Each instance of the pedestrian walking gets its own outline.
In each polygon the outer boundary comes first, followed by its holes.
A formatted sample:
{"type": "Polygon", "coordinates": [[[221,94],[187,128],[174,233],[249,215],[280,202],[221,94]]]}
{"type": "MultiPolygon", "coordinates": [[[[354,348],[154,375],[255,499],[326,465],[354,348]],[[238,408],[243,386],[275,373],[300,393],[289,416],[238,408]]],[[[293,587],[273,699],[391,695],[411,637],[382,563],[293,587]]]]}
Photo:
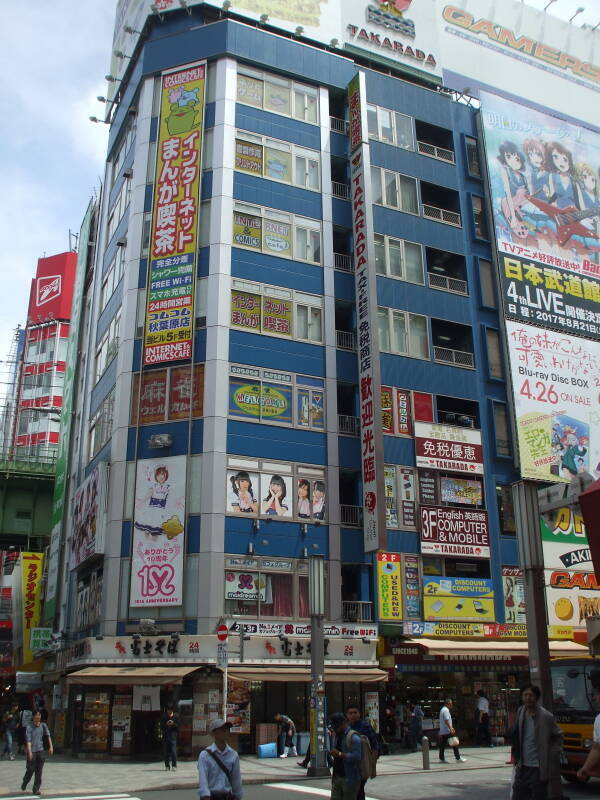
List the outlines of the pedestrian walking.
{"type": "MultiPolygon", "coordinates": [[[[582,767],[578,770],[577,775],[578,779],[582,781],[587,781],[591,776],[600,776],[600,713],[595,717],[593,729],[593,741],[592,746],[582,767]]],[[[600,709],[600,683],[594,680],[594,673],[592,673],[592,698],[596,707],[600,709]]]]}
{"type": "Polygon", "coordinates": [[[477,703],[477,719],[476,740],[481,746],[492,747],[492,743],[489,722],[489,712],[490,708],[489,701],[482,689],[477,691],[478,698],[477,703]]]}
{"type": "Polygon", "coordinates": [[[289,755],[296,756],[298,755],[294,741],[294,737],[296,733],[296,729],[295,724],[290,717],[279,712],[274,715],[274,720],[278,723],[280,735],[285,737],[284,741],[283,752],[279,757],[281,758],[285,758],[289,755]]]}
{"type": "Polygon", "coordinates": [[[5,745],[2,754],[2,759],[6,755],[10,760],[14,760],[13,745],[17,730],[19,714],[18,704],[13,703],[8,711],[4,714],[2,719],[4,736],[5,736],[5,745]]]}
{"type": "Polygon", "coordinates": [[[174,714],[173,708],[168,708],[161,722],[161,726],[163,739],[163,747],[165,766],[166,770],[177,770],[177,749],[178,721],[174,714]]]}
{"type": "Polygon", "coordinates": [[[17,733],[18,749],[19,754],[25,751],[26,740],[25,736],[27,727],[32,723],[32,711],[29,709],[22,709],[18,715],[17,733]]]}
{"type": "Polygon", "coordinates": [[[25,791],[32,776],[34,775],[33,793],[41,795],[42,774],[47,754],[53,755],[53,745],[47,724],[41,721],[41,714],[38,710],[32,714],[32,722],[27,727],[25,733],[25,744],[27,763],[26,769],[21,786],[21,790],[25,791]]]}
{"type": "Polygon", "coordinates": [[[333,759],[331,793],[331,800],[357,800],[361,782],[360,767],[362,752],[362,744],[360,736],[352,730],[345,715],[340,712],[334,712],[329,719],[329,728],[335,737],[334,746],[330,752],[333,759]]]}
{"type": "MultiPolygon", "coordinates": [[[[360,735],[367,737],[371,750],[372,762],[375,764],[379,757],[379,740],[377,735],[371,724],[367,721],[362,719],[360,709],[357,705],[349,704],[346,708],[346,717],[351,729],[360,735]]],[[[365,800],[365,786],[368,779],[361,779],[359,790],[357,796],[357,800],[365,800]]],[[[375,778],[375,775],[370,776],[375,778]]]]}
{"type": "Polygon", "coordinates": [[[512,796],[513,800],[547,800],[549,784],[557,779],[560,767],[560,754],[562,746],[562,734],[556,723],[554,716],[539,704],[541,693],[539,687],[529,684],[521,692],[522,706],[518,709],[513,740],[514,753],[516,762],[512,796]]]}
{"type": "Polygon", "coordinates": [[[451,712],[453,705],[453,699],[447,699],[444,703],[439,714],[439,758],[441,762],[446,763],[445,750],[446,746],[452,747],[457,762],[466,762],[466,758],[462,757],[459,750],[459,742],[453,723],[451,712]]]}
{"type": "Polygon", "coordinates": [[[199,800],[242,800],[243,792],[239,758],[238,754],[227,742],[229,731],[231,724],[222,719],[214,719],[209,726],[209,731],[214,739],[214,743],[210,745],[201,752],[198,759],[199,787],[199,800]]]}
{"type": "Polygon", "coordinates": [[[412,751],[413,752],[417,752],[422,738],[423,729],[422,728],[424,713],[420,704],[409,703],[409,713],[410,717],[409,722],[409,745],[412,751]]]}

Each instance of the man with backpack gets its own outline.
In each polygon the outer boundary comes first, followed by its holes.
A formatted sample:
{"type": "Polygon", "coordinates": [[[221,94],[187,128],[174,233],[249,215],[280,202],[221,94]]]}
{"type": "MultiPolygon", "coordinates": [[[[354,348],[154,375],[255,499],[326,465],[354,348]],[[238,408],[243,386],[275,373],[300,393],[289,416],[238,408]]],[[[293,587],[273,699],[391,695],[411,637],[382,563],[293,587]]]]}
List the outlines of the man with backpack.
{"type": "Polygon", "coordinates": [[[362,778],[361,774],[362,740],[360,735],[352,730],[345,715],[340,712],[336,712],[330,715],[328,727],[334,736],[334,746],[329,753],[333,759],[331,794],[331,800],[357,800],[362,778]]]}
{"type": "Polygon", "coordinates": [[[359,734],[361,738],[361,762],[363,757],[369,756],[369,775],[365,778],[361,777],[361,783],[357,796],[357,800],[365,800],[365,785],[368,779],[376,776],[376,763],[379,757],[379,741],[376,733],[371,724],[367,721],[362,719],[360,708],[354,704],[349,704],[346,708],[346,717],[352,730],[359,734]]]}

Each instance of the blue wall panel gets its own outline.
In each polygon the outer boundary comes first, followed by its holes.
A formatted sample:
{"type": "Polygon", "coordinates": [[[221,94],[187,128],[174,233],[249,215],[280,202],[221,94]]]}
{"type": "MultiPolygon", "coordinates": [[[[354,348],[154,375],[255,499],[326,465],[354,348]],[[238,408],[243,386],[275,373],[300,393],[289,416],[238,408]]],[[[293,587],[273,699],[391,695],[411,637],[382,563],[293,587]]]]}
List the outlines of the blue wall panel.
{"type": "Polygon", "coordinates": [[[326,450],[326,434],[292,428],[287,428],[263,424],[228,420],[227,450],[229,454],[245,455],[254,457],[269,458],[323,465],[327,463],[326,450]]]}
{"type": "Polygon", "coordinates": [[[139,434],[137,446],[137,459],[159,458],[160,459],[188,453],[188,422],[183,421],[141,426],[139,430],[139,434]],[[152,436],[158,434],[170,434],[174,440],[170,447],[156,449],[149,446],[149,441],[152,436]]]}
{"type": "Polygon", "coordinates": [[[320,150],[320,130],[318,126],[293,119],[249,106],[236,103],[236,127],[242,130],[253,132],[296,144],[311,149],[320,150]]]}
{"type": "Polygon", "coordinates": [[[285,370],[308,375],[325,376],[325,351],[324,347],[308,344],[301,342],[284,340],[269,336],[258,334],[253,334],[231,329],[230,334],[230,361],[279,370],[285,370]]]}
{"type": "Polygon", "coordinates": [[[132,525],[132,521],[124,520],[122,522],[121,547],[121,551],[120,553],[121,557],[129,557],[131,553],[132,525]]]}
{"type": "Polygon", "coordinates": [[[186,554],[196,553],[200,552],[200,539],[201,519],[200,515],[188,515],[187,521],[186,542],[186,554]]]}
{"type": "Polygon", "coordinates": [[[252,251],[233,247],[232,251],[231,268],[232,276],[245,279],[293,289],[319,295],[323,295],[323,267],[263,254],[252,251]]]}
{"type": "Polygon", "coordinates": [[[253,520],[236,517],[226,517],[225,524],[225,552],[233,554],[247,554],[249,541],[254,544],[254,555],[281,557],[301,558],[305,546],[310,554],[316,554],[328,556],[328,526],[322,524],[318,526],[309,524],[307,535],[302,535],[300,523],[260,520],[260,530],[254,531],[253,520]]]}
{"type": "Polygon", "coordinates": [[[315,192],[240,172],[235,172],[234,177],[233,196],[238,201],[266,206],[283,211],[296,214],[315,219],[322,219],[322,205],[320,193],[315,192]]]}
{"type": "Polygon", "coordinates": [[[339,465],[341,469],[349,469],[360,470],[361,466],[361,454],[360,441],[359,437],[343,436],[338,436],[338,449],[339,465]]]}

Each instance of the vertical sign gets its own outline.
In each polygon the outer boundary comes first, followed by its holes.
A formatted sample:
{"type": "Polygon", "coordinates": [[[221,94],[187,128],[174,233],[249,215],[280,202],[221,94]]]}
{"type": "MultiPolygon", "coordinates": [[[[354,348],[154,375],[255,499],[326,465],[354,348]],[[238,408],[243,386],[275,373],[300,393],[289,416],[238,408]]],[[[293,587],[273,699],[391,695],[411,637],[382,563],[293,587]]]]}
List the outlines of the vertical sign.
{"type": "Polygon", "coordinates": [[[66,501],[65,488],[71,429],[74,379],[77,366],[83,289],[89,249],[92,220],[97,206],[90,202],[81,226],[78,242],[78,251],[71,312],[68,347],[65,368],[63,392],[52,511],[52,526],[47,571],[47,579],[43,617],[45,621],[51,621],[55,613],[63,513],[63,507],[66,501]]]}
{"type": "Polygon", "coordinates": [[[202,62],[162,74],[162,82],[152,228],[150,244],[148,287],[143,365],[190,359],[192,355],[193,306],[198,233],[205,76],[206,64],[202,62]]]}
{"type": "Polygon", "coordinates": [[[378,610],[378,617],[380,621],[402,621],[402,590],[401,567],[401,555],[397,553],[390,553],[378,552],[377,557],[378,610]]]}
{"type": "Polygon", "coordinates": [[[375,261],[373,251],[373,232],[370,179],[370,159],[366,121],[366,98],[365,75],[359,71],[348,85],[348,97],[350,113],[351,168],[351,193],[354,251],[355,288],[358,318],[358,353],[363,495],[363,531],[365,552],[372,552],[386,545],[386,525],[384,495],[383,440],[381,421],[381,400],[379,350],[377,336],[372,325],[377,313],[375,261]]]}
{"type": "Polygon", "coordinates": [[[22,552],[21,557],[23,603],[23,651],[22,664],[26,665],[33,661],[33,654],[31,646],[31,630],[39,627],[41,612],[41,582],[44,557],[43,553],[33,552],[22,552]]]}

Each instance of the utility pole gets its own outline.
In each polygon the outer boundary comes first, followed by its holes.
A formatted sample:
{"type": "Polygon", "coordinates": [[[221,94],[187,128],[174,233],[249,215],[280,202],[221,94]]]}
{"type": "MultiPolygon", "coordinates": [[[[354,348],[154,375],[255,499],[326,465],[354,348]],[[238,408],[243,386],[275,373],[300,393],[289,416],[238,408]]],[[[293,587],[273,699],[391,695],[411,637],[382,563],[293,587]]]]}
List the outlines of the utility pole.
{"type": "Polygon", "coordinates": [[[324,557],[319,555],[311,555],[309,559],[309,608],[311,624],[311,686],[310,709],[310,737],[311,759],[307,774],[311,777],[329,776],[329,769],[326,762],[326,706],[325,687],[324,634],[325,598],[324,573],[324,557]]]}

